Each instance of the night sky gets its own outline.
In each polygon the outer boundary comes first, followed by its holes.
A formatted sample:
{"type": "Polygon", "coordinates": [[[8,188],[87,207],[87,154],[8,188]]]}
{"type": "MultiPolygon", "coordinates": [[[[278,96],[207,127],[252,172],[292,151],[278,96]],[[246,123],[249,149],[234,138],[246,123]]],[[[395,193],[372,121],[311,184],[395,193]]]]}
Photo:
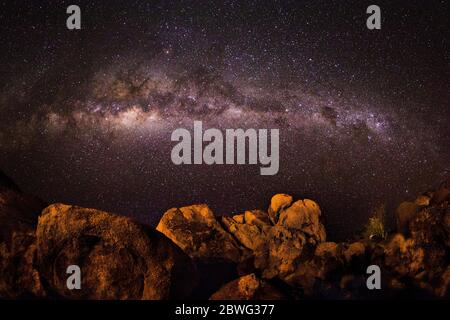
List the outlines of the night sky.
{"type": "Polygon", "coordinates": [[[407,200],[449,178],[450,165],[450,50],[449,1],[98,1],[76,1],[2,1],[0,6],[1,36],[0,65],[0,167],[26,191],[37,195],[49,202],[64,202],[125,214],[153,224],[170,207],[207,202],[216,214],[235,214],[247,209],[266,208],[272,195],[279,192],[292,194],[296,198],[311,198],[319,203],[326,218],[327,229],[333,238],[345,237],[359,230],[375,208],[383,204],[390,210],[403,200],[407,200]],[[174,165],[171,161],[171,132],[180,126],[192,130],[194,120],[202,120],[205,128],[278,128],[280,132],[280,170],[276,176],[260,176],[259,165],[174,165]],[[82,30],[72,31],[66,29],[66,7],[71,4],[79,5],[82,12],[82,30]],[[366,29],[366,8],[371,4],[380,5],[382,12],[382,30],[366,29]]]}

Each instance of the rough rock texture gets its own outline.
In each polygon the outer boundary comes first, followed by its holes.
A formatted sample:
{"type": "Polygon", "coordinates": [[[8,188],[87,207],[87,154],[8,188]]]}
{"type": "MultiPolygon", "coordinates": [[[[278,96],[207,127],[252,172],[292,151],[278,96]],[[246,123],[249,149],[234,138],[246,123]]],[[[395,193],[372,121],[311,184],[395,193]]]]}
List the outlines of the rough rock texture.
{"type": "Polygon", "coordinates": [[[264,211],[260,210],[254,210],[250,211],[245,211],[244,216],[244,222],[250,225],[254,225],[259,227],[262,228],[266,226],[270,226],[271,222],[269,216],[264,211]]]}
{"type": "Polygon", "coordinates": [[[271,279],[278,276],[281,277],[285,277],[294,271],[297,266],[304,251],[304,247],[307,241],[305,235],[299,232],[294,232],[282,226],[275,226],[270,229],[265,243],[257,248],[254,253],[255,257],[255,267],[259,270],[261,270],[264,278],[271,279]]]}
{"type": "Polygon", "coordinates": [[[234,235],[240,244],[252,251],[255,270],[259,270],[263,278],[270,279],[275,278],[286,279],[293,273],[302,259],[302,256],[306,256],[313,251],[315,246],[326,240],[326,232],[321,220],[321,212],[318,204],[311,200],[299,200],[293,203],[293,198],[285,194],[278,194],[273,196],[267,213],[259,210],[247,211],[242,215],[235,216],[231,218],[223,218],[223,222],[229,232],[234,235]]]}
{"type": "Polygon", "coordinates": [[[342,268],[342,263],[338,257],[337,248],[337,244],[332,242],[325,242],[318,246],[312,255],[302,261],[296,267],[284,280],[286,282],[292,286],[301,288],[301,289],[305,295],[310,296],[315,295],[317,290],[322,282],[326,280],[331,280],[330,275],[342,268]]]}
{"type": "Polygon", "coordinates": [[[208,298],[212,293],[216,291],[225,283],[234,279],[238,276],[236,266],[247,257],[247,251],[244,247],[239,245],[235,238],[222,227],[221,219],[216,217],[207,205],[195,205],[187,207],[174,208],[167,211],[162,217],[157,227],[158,230],[170,239],[192,258],[199,271],[199,282],[198,286],[193,293],[192,297],[203,299],[208,298]]]}
{"type": "Polygon", "coordinates": [[[299,200],[280,212],[279,219],[277,224],[291,230],[298,230],[304,233],[311,238],[317,243],[319,243],[326,240],[326,234],[325,229],[320,220],[321,216],[321,212],[317,203],[308,199],[303,200],[299,200]]]}
{"type": "Polygon", "coordinates": [[[36,232],[37,242],[37,254],[41,275],[57,295],[68,298],[103,299],[162,299],[186,297],[195,285],[195,270],[189,258],[169,240],[159,233],[135,222],[129,218],[95,210],[60,204],[55,204],[45,209],[39,220],[36,232]],[[78,265],[82,271],[82,290],[68,290],[66,284],[66,268],[70,265],[78,265]]]}
{"type": "Polygon", "coordinates": [[[364,243],[360,242],[353,242],[347,246],[343,252],[343,253],[346,263],[351,264],[357,264],[363,260],[366,252],[366,247],[364,243]]]}
{"type": "Polygon", "coordinates": [[[12,181],[0,173],[0,298],[168,299],[173,298],[249,299],[317,298],[336,299],[393,298],[401,297],[450,299],[450,230],[449,181],[411,201],[402,203],[395,212],[397,231],[384,238],[369,239],[357,236],[351,241],[337,243],[327,240],[320,207],[316,202],[307,199],[295,201],[291,196],[284,194],[273,195],[267,212],[253,209],[231,217],[216,217],[205,204],[167,210],[157,228],[161,233],[125,217],[96,210],[58,204],[48,207],[40,214],[43,204],[40,200],[23,194],[12,181]],[[366,286],[367,266],[377,264],[382,272],[382,290],[368,290],[366,286]],[[82,271],[82,290],[68,290],[66,268],[73,264],[80,266],[82,271]]]}
{"type": "Polygon", "coordinates": [[[161,219],[156,229],[164,234],[190,256],[194,258],[215,259],[226,260],[237,263],[241,258],[241,249],[233,237],[223,229],[212,212],[207,205],[195,205],[187,207],[169,209],[161,219]]]}
{"type": "Polygon", "coordinates": [[[43,298],[48,295],[43,285],[38,271],[36,265],[36,248],[34,232],[13,232],[11,239],[7,242],[0,243],[0,297],[15,298],[43,298]]]}
{"type": "Polygon", "coordinates": [[[278,300],[285,299],[285,295],[277,288],[265,281],[260,279],[254,274],[250,274],[239,278],[225,285],[210,297],[211,300],[278,300]]]}
{"type": "MultiPolygon", "coordinates": [[[[402,233],[392,235],[389,239],[375,248],[371,260],[379,264],[390,278],[387,284],[390,288],[399,291],[408,291],[420,296],[449,298],[449,270],[450,253],[449,249],[450,237],[449,218],[450,214],[449,197],[446,190],[448,186],[448,181],[435,191],[420,196],[412,203],[417,207],[408,214],[408,219],[402,224],[397,226],[402,233]]],[[[401,204],[397,212],[401,211],[405,204],[401,204]]]]}
{"type": "Polygon", "coordinates": [[[269,211],[276,212],[278,216],[277,223],[268,230],[265,231],[266,235],[265,242],[254,250],[255,262],[255,267],[261,271],[264,278],[270,279],[276,277],[283,279],[289,278],[298,266],[302,259],[313,251],[315,246],[326,240],[326,235],[324,227],[320,220],[321,216],[321,212],[319,206],[313,200],[298,200],[292,204],[292,197],[285,195],[276,195],[272,198],[269,211]]]}
{"type": "Polygon", "coordinates": [[[277,224],[279,216],[281,211],[292,204],[293,199],[292,196],[284,194],[278,194],[272,197],[268,211],[268,214],[273,224],[277,224]]]}
{"type": "Polygon", "coordinates": [[[251,250],[256,250],[260,246],[265,244],[267,234],[272,226],[267,214],[259,210],[254,210],[252,211],[247,211],[241,215],[237,215],[231,218],[229,217],[222,217],[222,223],[228,232],[232,234],[238,241],[241,245],[251,250]]]}
{"type": "Polygon", "coordinates": [[[0,171],[0,283],[0,297],[21,298],[44,297],[46,293],[40,280],[39,274],[36,270],[35,261],[36,253],[34,230],[37,224],[39,214],[45,206],[44,202],[33,196],[22,193],[16,184],[8,177],[0,171]]]}
{"type": "Polygon", "coordinates": [[[275,195],[269,208],[271,225],[264,225],[258,228],[246,223],[245,214],[227,219],[228,230],[244,245],[253,251],[255,268],[262,277],[268,279],[279,279],[291,288],[290,296],[296,298],[328,298],[349,299],[406,297],[445,298],[450,299],[450,267],[449,263],[450,223],[450,209],[447,183],[435,191],[421,195],[414,201],[402,203],[395,213],[397,229],[402,232],[389,235],[386,240],[373,240],[363,239],[340,243],[326,242],[325,230],[320,222],[320,208],[307,200],[294,202],[286,195],[275,195]],[[367,278],[366,268],[373,264],[380,266],[382,273],[382,291],[367,289],[365,282],[367,278]]]}
{"type": "Polygon", "coordinates": [[[352,296],[352,291],[365,287],[362,275],[367,265],[365,245],[361,242],[345,243],[323,242],[318,245],[312,255],[305,257],[292,274],[287,277],[285,281],[292,286],[301,289],[301,296],[316,297],[347,298],[352,296]]]}
{"type": "Polygon", "coordinates": [[[403,235],[399,234],[393,236],[391,240],[384,246],[384,265],[392,272],[401,277],[408,276],[413,276],[419,272],[423,268],[424,258],[424,252],[422,248],[416,246],[415,242],[412,238],[405,239],[403,235]]]}

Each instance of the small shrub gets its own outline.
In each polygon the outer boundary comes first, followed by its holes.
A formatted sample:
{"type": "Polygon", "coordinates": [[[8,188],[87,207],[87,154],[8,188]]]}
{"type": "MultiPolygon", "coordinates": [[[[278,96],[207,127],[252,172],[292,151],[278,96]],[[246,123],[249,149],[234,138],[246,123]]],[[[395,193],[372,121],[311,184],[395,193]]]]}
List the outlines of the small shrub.
{"type": "Polygon", "coordinates": [[[387,231],[385,229],[385,205],[380,205],[374,212],[373,216],[369,218],[368,222],[365,227],[363,234],[364,238],[375,241],[380,241],[386,239],[387,235],[387,231]]]}

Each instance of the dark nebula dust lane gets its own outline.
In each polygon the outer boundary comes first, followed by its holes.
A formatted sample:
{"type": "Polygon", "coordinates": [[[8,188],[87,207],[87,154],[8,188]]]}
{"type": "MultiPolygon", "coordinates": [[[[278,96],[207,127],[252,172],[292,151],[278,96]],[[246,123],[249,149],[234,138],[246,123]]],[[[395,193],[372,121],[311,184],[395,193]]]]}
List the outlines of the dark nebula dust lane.
{"type": "Polygon", "coordinates": [[[398,203],[432,187],[449,177],[450,61],[447,12],[450,8],[448,1],[379,2],[383,15],[383,29],[370,32],[365,26],[367,1],[277,1],[270,4],[262,1],[179,2],[170,4],[165,1],[90,2],[78,1],[82,12],[82,31],[70,31],[65,28],[65,9],[71,2],[11,3],[1,2],[0,15],[2,20],[0,64],[0,167],[27,191],[38,195],[49,202],[64,202],[122,213],[153,224],[168,208],[195,203],[208,203],[216,214],[231,214],[254,208],[265,209],[272,195],[280,192],[314,199],[321,205],[331,237],[345,237],[357,231],[377,207],[384,205],[389,211],[398,203]],[[276,176],[260,176],[259,165],[174,165],[171,161],[171,132],[177,128],[192,129],[194,121],[202,121],[205,128],[275,128],[280,130],[280,169],[276,176]]]}

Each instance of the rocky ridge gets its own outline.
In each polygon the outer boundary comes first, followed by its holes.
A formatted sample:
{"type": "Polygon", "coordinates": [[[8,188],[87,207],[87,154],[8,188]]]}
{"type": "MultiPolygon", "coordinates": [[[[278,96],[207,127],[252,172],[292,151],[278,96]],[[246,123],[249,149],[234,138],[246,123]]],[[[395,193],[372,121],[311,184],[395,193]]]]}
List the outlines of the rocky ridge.
{"type": "Polygon", "coordinates": [[[61,204],[47,205],[37,198],[24,194],[6,175],[0,174],[0,297],[10,299],[20,298],[57,299],[181,299],[185,298],[212,299],[301,299],[315,298],[338,299],[391,298],[401,297],[450,298],[450,269],[449,258],[450,236],[450,184],[445,183],[435,190],[419,196],[415,201],[401,203],[395,213],[397,230],[380,239],[364,238],[338,243],[327,240],[321,209],[317,203],[308,199],[294,200],[290,195],[278,194],[272,197],[267,211],[249,210],[234,216],[216,216],[206,204],[169,209],[162,217],[155,230],[126,217],[97,210],[61,204]],[[375,263],[382,271],[382,290],[368,290],[366,284],[366,268],[375,263]],[[66,285],[67,265],[79,265],[82,271],[82,290],[69,290],[66,285]]]}

